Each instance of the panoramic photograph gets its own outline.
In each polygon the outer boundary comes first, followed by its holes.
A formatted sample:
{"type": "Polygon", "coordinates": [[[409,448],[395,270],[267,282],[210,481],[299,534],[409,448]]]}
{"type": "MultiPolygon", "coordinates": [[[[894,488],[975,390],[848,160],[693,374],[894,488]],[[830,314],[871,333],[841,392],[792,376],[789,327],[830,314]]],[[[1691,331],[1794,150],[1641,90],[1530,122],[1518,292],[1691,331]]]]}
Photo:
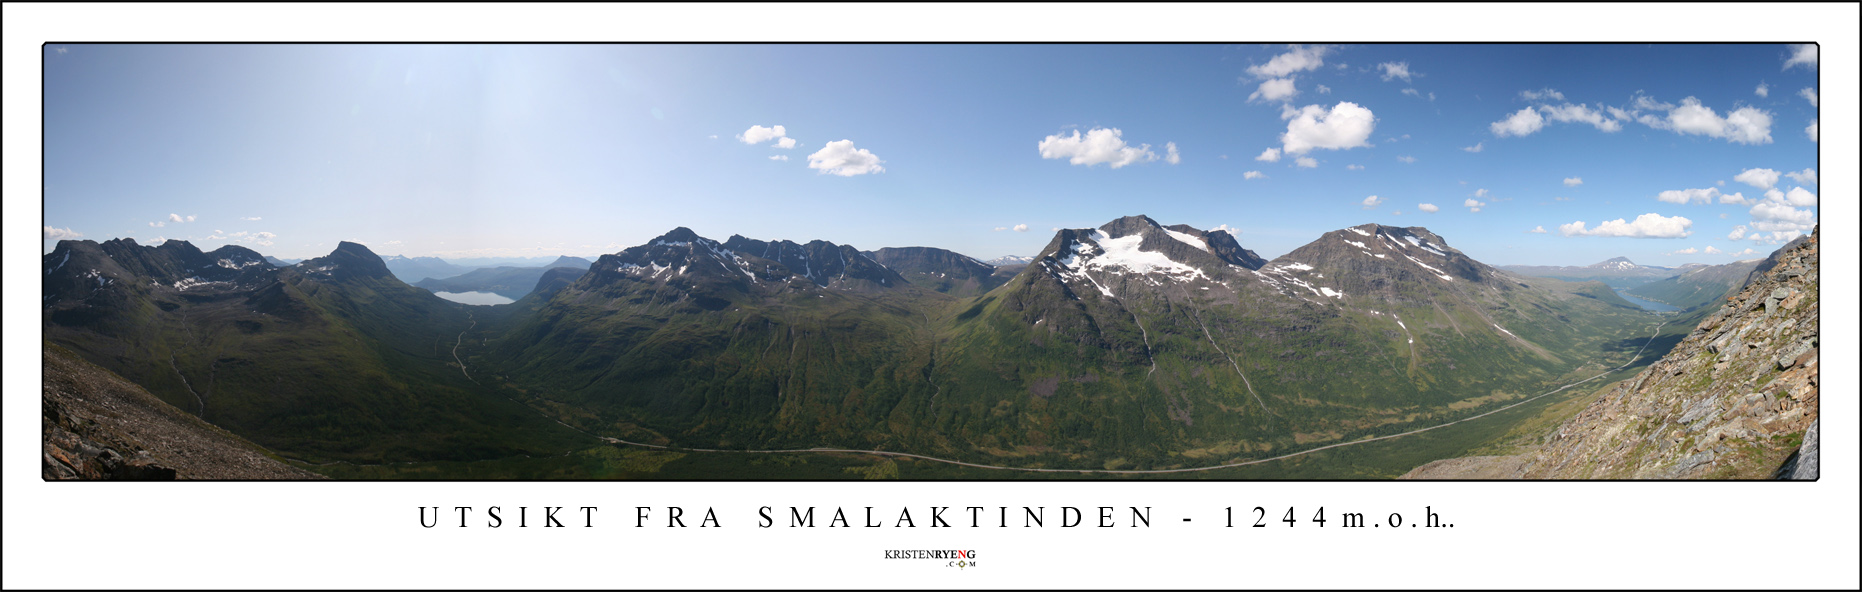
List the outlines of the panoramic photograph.
{"type": "Polygon", "coordinates": [[[1819,475],[1819,45],[1808,44],[43,44],[41,480],[833,481],[848,480],[1817,480],[1819,475]]]}

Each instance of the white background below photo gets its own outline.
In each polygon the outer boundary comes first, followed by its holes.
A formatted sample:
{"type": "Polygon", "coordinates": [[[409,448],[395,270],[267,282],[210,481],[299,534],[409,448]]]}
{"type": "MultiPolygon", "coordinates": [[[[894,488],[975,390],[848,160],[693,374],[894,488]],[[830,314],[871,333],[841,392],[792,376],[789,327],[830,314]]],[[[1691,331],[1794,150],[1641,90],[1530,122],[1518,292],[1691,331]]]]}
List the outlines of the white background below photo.
{"type": "MultiPolygon", "coordinates": [[[[1831,194],[1853,196],[1857,189],[1858,6],[1752,4],[1691,11],[1667,6],[1210,6],[1206,5],[974,6],[301,6],[133,5],[86,6],[6,4],[5,9],[5,128],[4,587],[13,588],[1214,588],[1858,588],[1857,376],[1853,365],[1829,364],[1827,398],[1823,477],[1812,483],[1288,482],[724,482],[46,483],[39,478],[38,313],[24,289],[37,283],[25,225],[40,212],[40,73],[43,42],[154,40],[618,40],[636,41],[903,40],[1155,41],[1284,40],[1716,40],[1821,43],[1823,117],[1839,132],[1821,146],[1824,183],[1831,194]],[[945,560],[886,559],[886,550],[974,550],[976,565],[954,569],[945,560]],[[816,528],[787,528],[791,507],[815,507],[816,528]],[[1045,507],[1045,527],[1022,527],[1021,507],[1045,507]],[[538,526],[543,506],[559,506],[563,529],[538,526]],[[442,507],[440,526],[424,528],[416,515],[420,507],[442,507]],[[825,527],[835,508],[846,508],[852,528],[825,527]],[[666,527],[668,506],[682,507],[687,528],[666,527]],[[1084,524],[1062,528],[1063,507],[1080,508],[1084,524]],[[1131,527],[1131,507],[1150,508],[1150,526],[1131,527]],[[1453,527],[1416,526],[1428,507],[1453,527]],[[487,506],[502,506],[504,527],[487,527],[487,506]],[[1117,527],[1096,528],[1100,506],[1111,507],[1117,527]],[[942,507],[950,528],[930,527],[931,507],[942,507]],[[1365,528],[1343,528],[1344,513],[1363,513],[1365,528]],[[758,528],[762,506],[771,506],[776,527],[758,528]],[[884,527],[859,528],[868,505],[884,527]],[[651,522],[635,528],[636,507],[651,507],[651,522]],[[984,506],[982,526],[970,527],[969,506],[984,506]],[[529,527],[514,526],[518,506],[529,506],[529,527]],[[901,510],[910,510],[916,528],[895,527],[901,510]],[[718,527],[698,526],[708,507],[716,512],[718,527]],[[454,506],[475,508],[463,529],[454,506]],[[1256,505],[1265,509],[1266,526],[1253,529],[1256,505]],[[998,507],[1007,507],[1009,527],[995,526],[998,507]],[[584,528],[580,506],[600,507],[584,528]],[[1310,522],[1323,506],[1327,525],[1310,522]],[[1292,507],[1296,525],[1279,521],[1292,507]]],[[[1856,359],[1856,199],[1831,199],[1827,277],[1841,304],[1828,308],[1830,360],[1856,359]]]]}

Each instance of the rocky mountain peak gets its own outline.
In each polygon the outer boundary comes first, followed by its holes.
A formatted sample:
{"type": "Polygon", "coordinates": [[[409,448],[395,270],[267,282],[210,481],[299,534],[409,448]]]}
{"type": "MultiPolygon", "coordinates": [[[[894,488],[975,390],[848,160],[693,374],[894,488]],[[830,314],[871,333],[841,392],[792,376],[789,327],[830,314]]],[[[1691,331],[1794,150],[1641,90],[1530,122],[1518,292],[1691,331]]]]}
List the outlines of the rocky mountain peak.
{"type": "Polygon", "coordinates": [[[1105,232],[1113,238],[1121,238],[1135,234],[1139,234],[1151,229],[1161,228],[1160,224],[1147,216],[1141,215],[1132,215],[1118,218],[1099,227],[1099,229],[1105,232]]]}
{"type": "Polygon", "coordinates": [[[361,244],[343,240],[329,255],[304,261],[294,267],[303,273],[315,277],[341,280],[355,278],[390,278],[394,277],[382,259],[371,250],[361,244]]]}

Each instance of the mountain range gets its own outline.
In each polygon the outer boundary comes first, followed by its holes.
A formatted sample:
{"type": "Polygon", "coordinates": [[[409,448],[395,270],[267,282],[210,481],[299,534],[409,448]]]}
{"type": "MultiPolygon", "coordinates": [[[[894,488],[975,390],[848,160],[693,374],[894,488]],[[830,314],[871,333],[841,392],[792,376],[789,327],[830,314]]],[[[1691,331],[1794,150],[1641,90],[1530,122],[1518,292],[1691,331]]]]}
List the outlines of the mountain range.
{"type": "MultiPolygon", "coordinates": [[[[1243,247],[1229,234],[1128,215],[1096,228],[1062,229],[1028,264],[995,266],[931,246],[863,250],[825,241],[713,240],[682,228],[579,267],[526,268],[535,275],[500,283],[518,302],[490,307],[453,304],[397,279],[385,261],[360,244],[343,243],[329,255],[282,268],[239,246],[203,253],[181,240],[147,248],[130,241],[62,241],[44,260],[43,330],[46,340],[143,386],[162,399],[289,458],[362,463],[556,457],[607,439],[687,449],[837,448],[907,452],[1024,468],[1167,469],[1220,464],[1412,430],[1481,414],[1608,366],[1659,359],[1640,350],[1661,319],[1622,300],[1605,284],[1526,276],[1473,260],[1427,229],[1369,224],[1336,230],[1271,261],[1243,247]]],[[[1334,474],[1394,477],[1390,467],[1355,466],[1334,474]]]]}

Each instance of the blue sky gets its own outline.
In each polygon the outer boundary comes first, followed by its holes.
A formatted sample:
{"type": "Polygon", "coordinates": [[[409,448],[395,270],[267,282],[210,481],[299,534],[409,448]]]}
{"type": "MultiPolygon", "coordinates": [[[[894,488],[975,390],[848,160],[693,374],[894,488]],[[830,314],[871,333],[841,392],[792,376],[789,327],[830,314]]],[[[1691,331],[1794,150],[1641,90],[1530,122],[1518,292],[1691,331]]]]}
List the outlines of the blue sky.
{"type": "Polygon", "coordinates": [[[1621,255],[1646,264],[1717,263],[1762,256],[1816,219],[1818,146],[1807,129],[1818,119],[1816,49],[1779,45],[128,45],[44,45],[45,252],[61,237],[188,240],[207,250],[232,242],[280,257],[321,256],[342,240],[360,241],[379,253],[465,257],[611,253],[684,225],[708,237],[834,241],[859,247],[936,246],[983,258],[1037,252],[1059,227],[1087,227],[1139,212],[1164,223],[1235,229],[1241,244],[1271,258],[1338,228],[1367,222],[1427,227],[1478,260],[1494,264],[1586,264],[1621,255]]]}

